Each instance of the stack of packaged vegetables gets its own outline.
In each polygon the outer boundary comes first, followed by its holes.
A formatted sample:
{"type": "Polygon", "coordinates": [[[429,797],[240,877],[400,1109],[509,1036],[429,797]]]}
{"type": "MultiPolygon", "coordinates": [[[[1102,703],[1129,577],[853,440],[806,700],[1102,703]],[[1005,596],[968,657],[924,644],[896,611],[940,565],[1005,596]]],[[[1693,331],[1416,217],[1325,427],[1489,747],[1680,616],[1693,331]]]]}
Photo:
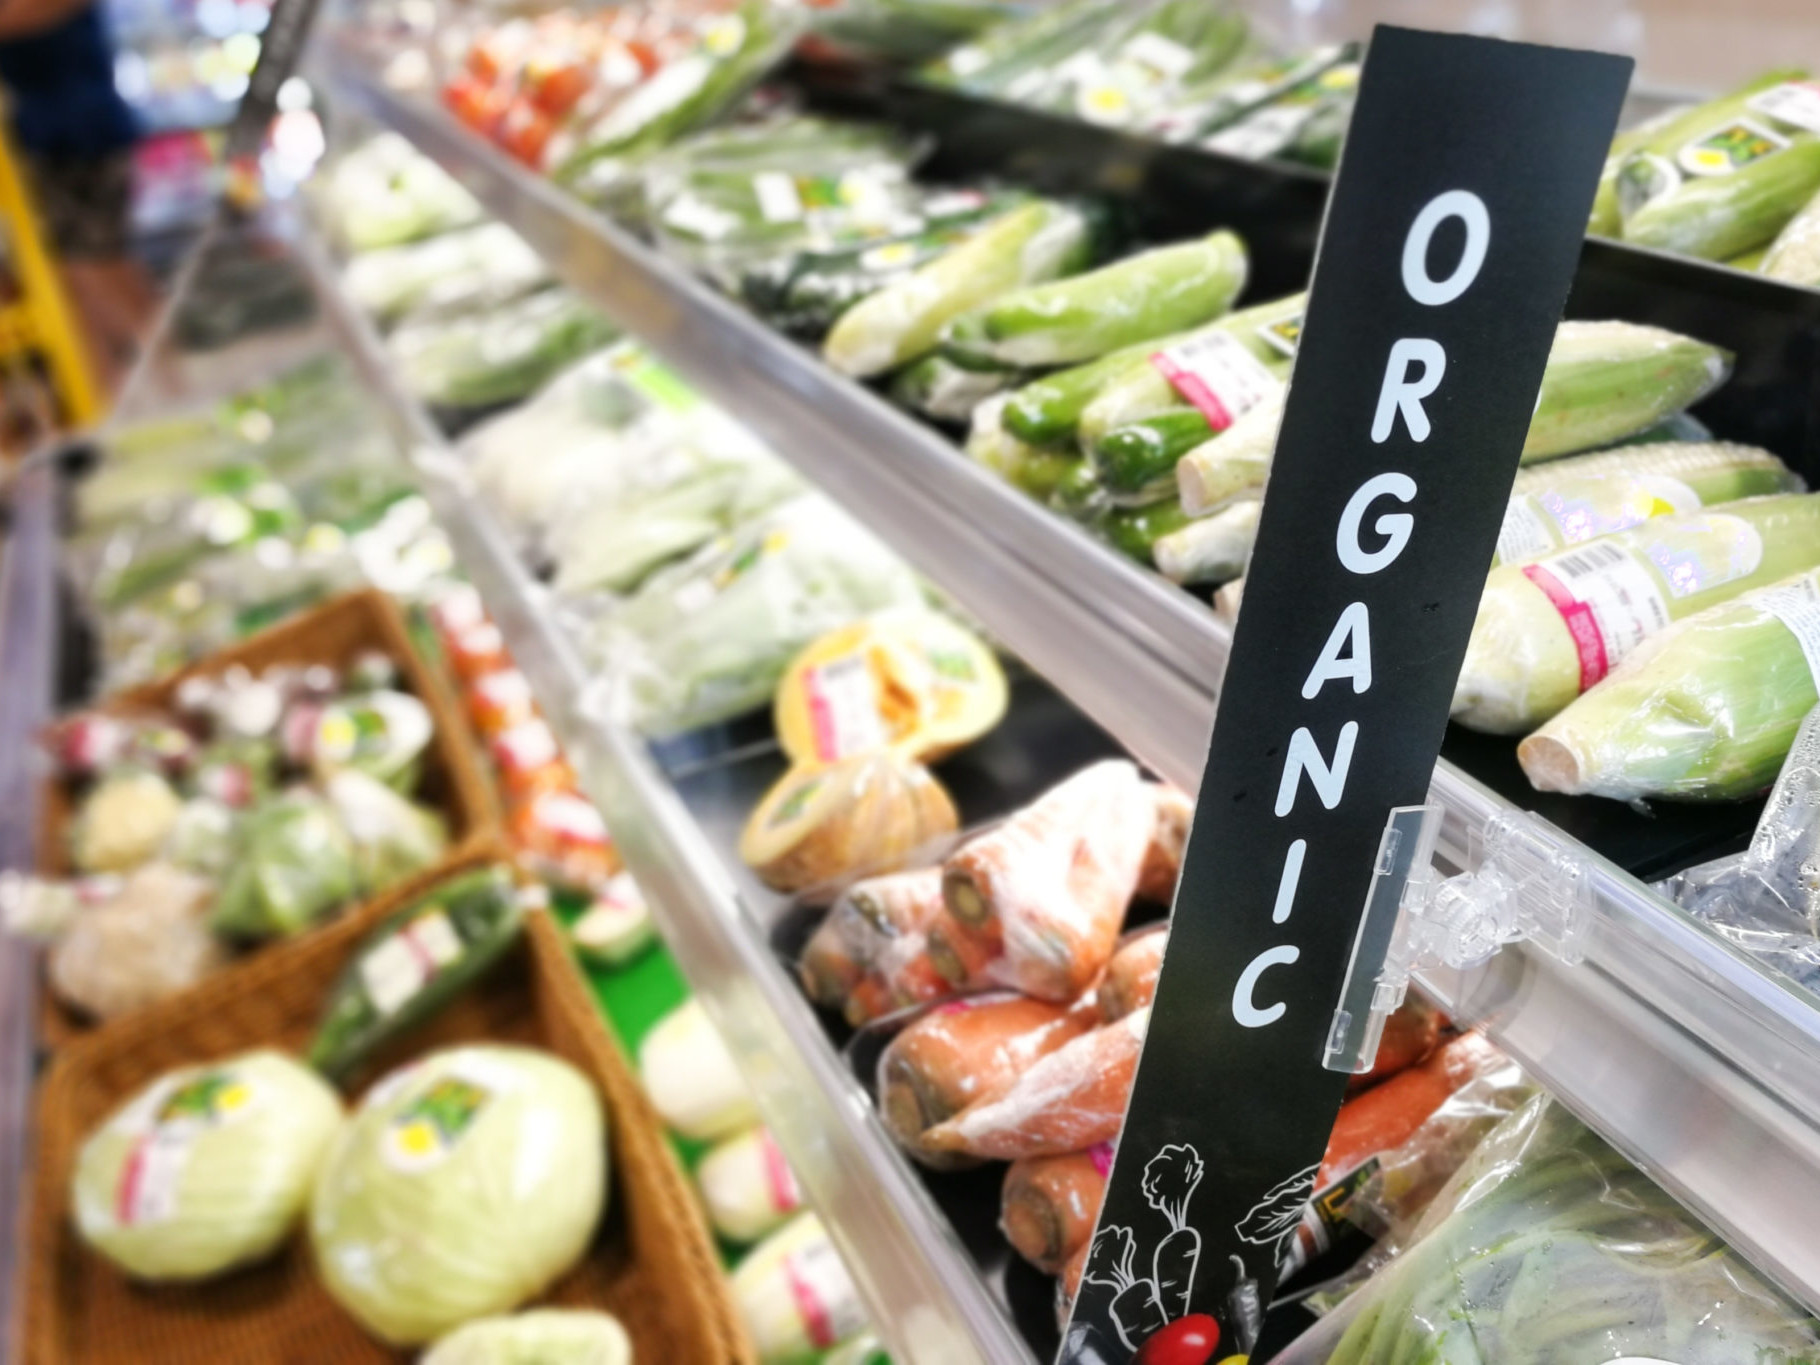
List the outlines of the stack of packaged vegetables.
{"type": "Polygon", "coordinates": [[[113,1019],[183,989],[226,962],[234,948],[302,932],[349,905],[438,862],[449,842],[444,816],[413,799],[432,737],[432,715],[418,698],[400,690],[393,663],[376,654],[340,675],[326,666],[270,669],[255,678],[243,669],[184,683],[172,714],[107,711],[66,718],[54,734],[55,757],[74,798],[65,853],[72,878],[15,885],[10,926],[49,941],[48,980],[58,999],[91,1019],[113,1019]]]}
{"type": "Polygon", "coordinates": [[[202,410],[127,425],[109,433],[106,460],[75,488],[75,526],[65,557],[98,634],[101,687],[112,691],[157,677],[336,592],[368,583],[409,600],[433,592],[449,571],[453,556],[415,487],[410,470],[343,364],[315,359],[243,395],[202,410]]]}
{"type": "Polygon", "coordinates": [[[1676,108],[1620,134],[1613,145],[1596,199],[1591,231],[1641,245],[1734,264],[1798,284],[1820,287],[1820,86],[1806,70],[1772,70],[1723,97],[1688,108],[1676,108]]]}
{"type": "Polygon", "coordinates": [[[790,8],[760,0],[738,2],[619,7],[582,15],[562,11],[533,20],[511,20],[480,35],[470,48],[462,70],[444,87],[444,99],[460,118],[525,162],[591,194],[610,194],[626,188],[643,157],[726,113],[787,53],[800,32],[800,16],[790,8]]]}
{"type": "Polygon", "coordinates": [[[738,1067],[698,1001],[689,999],[662,1018],[638,1045],[639,1070],[648,1094],[693,1165],[696,1183],[711,1225],[731,1254],[731,1287],[763,1365],[870,1365],[882,1356],[850,1274],[817,1215],[806,1208],[799,1183],[772,1135],[761,1123],[738,1067]]]}
{"type": "Polygon", "coordinates": [[[1189,0],[1148,0],[1136,5],[1096,0],[1066,0],[995,28],[955,48],[924,70],[924,78],[936,84],[1184,143],[1194,143],[1248,159],[1275,159],[1330,169],[1337,161],[1358,81],[1359,50],[1350,44],[1291,54],[1278,50],[1236,9],[1189,0]]]}

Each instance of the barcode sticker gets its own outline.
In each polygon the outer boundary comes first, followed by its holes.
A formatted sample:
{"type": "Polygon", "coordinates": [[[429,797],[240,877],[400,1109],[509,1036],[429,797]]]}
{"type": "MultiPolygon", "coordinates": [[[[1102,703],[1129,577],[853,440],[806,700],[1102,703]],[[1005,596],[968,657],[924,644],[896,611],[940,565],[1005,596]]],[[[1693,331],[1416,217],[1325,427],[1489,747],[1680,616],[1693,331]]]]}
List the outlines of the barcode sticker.
{"type": "Polygon", "coordinates": [[[1558,547],[1554,523],[1529,496],[1515,496],[1508,503],[1497,541],[1497,554],[1499,562],[1506,565],[1514,564],[1546,554],[1558,547]]]}
{"type": "Polygon", "coordinates": [[[804,681],[817,757],[827,763],[884,747],[889,738],[879,709],[876,686],[865,654],[856,651],[809,670],[804,681]]]}
{"type": "Polygon", "coordinates": [[[1155,352],[1150,361],[1184,400],[1199,410],[1216,431],[1223,431],[1245,412],[1283,388],[1282,382],[1246,347],[1228,332],[1212,331],[1155,352]]]}
{"type": "Polygon", "coordinates": [[[1817,690],[1820,690],[1820,580],[1810,573],[1789,582],[1770,587],[1752,595],[1751,601],[1777,618],[1794,636],[1804,656],[1817,690]]]}
{"type": "Polygon", "coordinates": [[[761,213],[767,222],[779,223],[800,221],[804,215],[804,205],[794,179],[788,174],[774,170],[757,173],[753,178],[753,186],[761,213]]]}
{"type": "Polygon", "coordinates": [[[1778,121],[1820,133],[1820,81],[1784,82],[1752,97],[1748,103],[1753,109],[1778,121]]]}
{"type": "Polygon", "coordinates": [[[1645,639],[1671,623],[1667,599],[1652,570],[1616,544],[1595,543],[1523,566],[1521,572],[1546,595],[1563,619],[1578,654],[1582,692],[1604,678],[1619,661],[1645,639]]]}

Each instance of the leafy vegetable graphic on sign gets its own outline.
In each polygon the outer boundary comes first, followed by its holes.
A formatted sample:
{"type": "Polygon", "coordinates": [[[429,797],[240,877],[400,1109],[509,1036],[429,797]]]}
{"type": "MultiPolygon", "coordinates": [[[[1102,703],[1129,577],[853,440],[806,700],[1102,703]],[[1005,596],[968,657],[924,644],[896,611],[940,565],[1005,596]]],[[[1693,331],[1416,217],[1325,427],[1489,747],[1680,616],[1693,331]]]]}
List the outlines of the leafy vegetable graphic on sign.
{"type": "Polygon", "coordinates": [[[1313,1193],[1314,1181],[1319,1168],[1318,1164],[1313,1164],[1270,1189],[1234,1228],[1241,1239],[1252,1244],[1280,1249],[1283,1239],[1294,1232],[1313,1193]]]}
{"type": "Polygon", "coordinates": [[[1169,1232],[1157,1243],[1150,1258],[1151,1275],[1139,1277],[1137,1241],[1129,1227],[1103,1227],[1094,1240],[1085,1281],[1114,1291],[1110,1315],[1123,1344],[1136,1352],[1141,1365],[1199,1364],[1218,1342],[1218,1326],[1210,1317],[1188,1313],[1201,1247],[1200,1233],[1188,1223],[1188,1205],[1205,1172],[1205,1164],[1196,1150],[1187,1144],[1168,1144],[1145,1165],[1141,1186],[1145,1200],[1167,1220],[1169,1232]],[[1198,1343],[1205,1343],[1205,1354],[1198,1354],[1198,1343]]]}

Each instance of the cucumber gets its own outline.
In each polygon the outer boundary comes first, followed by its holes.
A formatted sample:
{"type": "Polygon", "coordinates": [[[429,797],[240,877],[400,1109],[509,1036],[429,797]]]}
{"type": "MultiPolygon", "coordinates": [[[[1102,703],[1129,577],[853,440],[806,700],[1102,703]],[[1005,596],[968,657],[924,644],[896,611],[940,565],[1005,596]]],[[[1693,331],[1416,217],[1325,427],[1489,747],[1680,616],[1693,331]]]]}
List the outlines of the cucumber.
{"type": "Polygon", "coordinates": [[[1148,250],[1086,275],[1020,290],[953,320],[942,333],[943,352],[961,364],[1029,368],[1077,364],[1166,333],[1189,329],[1221,316],[1244,287],[1249,263],[1243,242],[1232,232],[1218,231],[1200,240],[1148,250]]]}
{"type": "Polygon", "coordinates": [[[442,883],[387,920],[361,943],[331,991],[325,1014],[307,1054],[308,1063],[333,1081],[347,1076],[378,1047],[439,1011],[482,974],[514,942],[522,927],[522,909],[515,884],[504,866],[494,866],[442,883]]]}
{"type": "Polygon", "coordinates": [[[1127,371],[1134,364],[1144,362],[1156,351],[1182,339],[1187,334],[1178,334],[1140,343],[1034,381],[1015,391],[1004,406],[1001,420],[1007,430],[1024,441],[1038,445],[1053,445],[1073,439],[1081,413],[1108,381],[1127,371]]]}
{"type": "MultiPolygon", "coordinates": [[[[1115,377],[1107,381],[1080,414],[1077,429],[1080,440],[1089,447],[1111,430],[1181,406],[1183,400],[1170,382],[1148,359],[1155,346],[1139,355],[1115,377]]],[[[1190,335],[1219,331],[1229,333],[1282,377],[1286,377],[1294,349],[1293,332],[1298,327],[1306,295],[1296,295],[1233,313],[1190,335]]]]}
{"type": "Polygon", "coordinates": [[[1139,507],[1114,509],[1098,521],[1098,532],[1115,548],[1139,563],[1150,565],[1153,561],[1154,547],[1165,538],[1181,531],[1191,523],[1177,499],[1171,496],[1139,507]]]}
{"type": "Polygon", "coordinates": [[[1627,242],[1711,260],[1725,260],[1771,242],[1820,191],[1820,138],[1806,136],[1729,174],[1695,177],[1650,200],[1625,218],[1622,238],[1627,242]]]}
{"type": "Polygon", "coordinates": [[[1074,520],[1093,525],[1111,506],[1091,460],[1083,458],[1062,473],[1053,486],[1049,501],[1053,508],[1074,520]]]}
{"type": "Polygon", "coordinates": [[[1173,485],[1180,457],[1213,437],[1214,431],[1207,417],[1194,407],[1179,407],[1111,431],[1089,446],[1088,454],[1104,487],[1111,492],[1129,494],[1173,485]]]}
{"type": "Polygon", "coordinates": [[[1075,207],[1040,201],[1011,211],[928,264],[855,305],[841,316],[824,344],[824,357],[840,372],[861,378],[883,373],[931,352],[948,322],[1009,290],[1073,273],[1089,263],[1094,234],[1087,215],[1075,207]]]}
{"type": "Polygon", "coordinates": [[[1026,443],[1004,429],[1000,419],[1007,402],[1003,396],[995,396],[976,406],[965,450],[968,456],[1036,500],[1048,501],[1060,483],[1088,463],[1075,452],[1046,450],[1026,443]]]}

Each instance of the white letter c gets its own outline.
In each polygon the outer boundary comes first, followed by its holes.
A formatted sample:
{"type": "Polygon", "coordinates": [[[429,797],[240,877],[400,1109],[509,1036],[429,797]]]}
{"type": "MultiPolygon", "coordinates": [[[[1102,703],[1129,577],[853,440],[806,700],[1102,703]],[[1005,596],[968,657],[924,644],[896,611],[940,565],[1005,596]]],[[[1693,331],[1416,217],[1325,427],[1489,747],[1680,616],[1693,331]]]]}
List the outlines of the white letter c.
{"type": "Polygon", "coordinates": [[[1261,1028],[1281,1018],[1286,1013],[1286,1006],[1280,1001],[1260,1010],[1253,1002],[1253,995],[1259,979],[1265,970],[1275,965],[1291,965],[1299,959],[1299,948],[1289,945],[1279,945],[1260,954],[1244,969],[1235,987],[1232,1003],[1234,1018],[1240,1026],[1248,1028],[1261,1028]]]}

